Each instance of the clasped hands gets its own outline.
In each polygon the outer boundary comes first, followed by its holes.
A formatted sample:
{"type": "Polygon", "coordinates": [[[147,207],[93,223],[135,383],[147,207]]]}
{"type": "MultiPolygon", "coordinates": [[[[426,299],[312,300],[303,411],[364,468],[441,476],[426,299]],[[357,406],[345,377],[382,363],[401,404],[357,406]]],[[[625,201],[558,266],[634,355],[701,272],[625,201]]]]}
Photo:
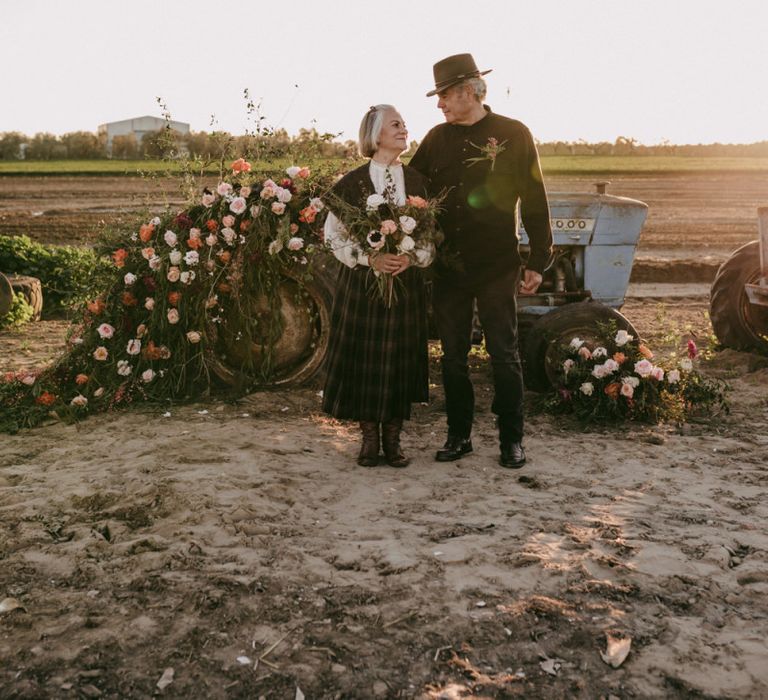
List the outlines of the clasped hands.
{"type": "Polygon", "coordinates": [[[375,253],[369,256],[369,263],[372,268],[378,272],[391,274],[395,276],[401,273],[409,267],[411,263],[410,258],[406,255],[399,255],[388,253],[375,253]]]}

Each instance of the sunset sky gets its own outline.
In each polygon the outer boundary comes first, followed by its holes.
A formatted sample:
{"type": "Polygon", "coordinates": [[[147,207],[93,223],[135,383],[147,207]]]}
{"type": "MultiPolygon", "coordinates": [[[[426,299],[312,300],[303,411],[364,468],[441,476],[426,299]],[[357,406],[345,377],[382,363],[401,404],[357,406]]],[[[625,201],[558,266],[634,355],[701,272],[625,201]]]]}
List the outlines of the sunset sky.
{"type": "Polygon", "coordinates": [[[768,140],[768,3],[763,0],[613,0],[507,0],[463,2],[435,0],[244,2],[220,3],[191,0],[76,0],[0,0],[0,63],[3,67],[0,131],[63,133],[79,129],[95,131],[99,123],[148,114],[161,115],[155,97],[162,96],[175,119],[191,123],[192,130],[210,130],[213,114],[216,127],[241,134],[247,125],[243,89],[250,89],[269,125],[295,132],[309,126],[355,138],[361,116],[371,103],[390,102],[399,107],[415,140],[441,119],[435,99],[424,96],[432,86],[432,63],[450,54],[471,51],[482,69],[490,68],[488,104],[496,111],[525,121],[539,140],[615,140],[620,134],[648,143],[750,142],[768,140]]]}

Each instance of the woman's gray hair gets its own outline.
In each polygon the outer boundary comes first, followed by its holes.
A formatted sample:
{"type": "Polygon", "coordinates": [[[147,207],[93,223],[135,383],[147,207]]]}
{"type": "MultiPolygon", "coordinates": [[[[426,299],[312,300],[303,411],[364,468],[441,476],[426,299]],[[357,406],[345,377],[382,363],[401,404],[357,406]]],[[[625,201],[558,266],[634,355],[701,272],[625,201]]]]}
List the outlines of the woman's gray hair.
{"type": "Polygon", "coordinates": [[[360,125],[358,147],[360,154],[364,157],[371,158],[378,149],[378,143],[383,125],[384,113],[389,110],[395,110],[394,106],[387,104],[378,104],[380,105],[371,106],[364,116],[360,125]]]}

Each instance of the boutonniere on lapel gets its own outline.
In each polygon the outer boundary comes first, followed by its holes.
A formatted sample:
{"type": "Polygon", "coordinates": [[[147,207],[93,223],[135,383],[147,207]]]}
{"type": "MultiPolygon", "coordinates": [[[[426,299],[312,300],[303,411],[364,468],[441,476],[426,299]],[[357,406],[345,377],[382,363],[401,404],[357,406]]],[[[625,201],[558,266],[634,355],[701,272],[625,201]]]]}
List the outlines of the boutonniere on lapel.
{"type": "Polygon", "coordinates": [[[490,161],[490,171],[494,170],[496,159],[505,149],[506,140],[499,143],[495,137],[489,137],[485,145],[479,146],[471,141],[470,144],[475,148],[479,150],[482,155],[466,159],[467,166],[470,167],[480,162],[485,161],[490,161]]]}

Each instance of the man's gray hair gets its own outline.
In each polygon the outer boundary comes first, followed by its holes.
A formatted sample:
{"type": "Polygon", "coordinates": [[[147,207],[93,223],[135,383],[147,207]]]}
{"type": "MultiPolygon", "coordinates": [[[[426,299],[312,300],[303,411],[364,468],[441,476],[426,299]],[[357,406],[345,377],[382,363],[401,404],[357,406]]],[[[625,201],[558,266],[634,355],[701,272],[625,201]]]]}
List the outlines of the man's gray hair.
{"type": "Polygon", "coordinates": [[[381,104],[370,107],[364,116],[360,125],[358,147],[360,154],[364,157],[371,158],[378,149],[378,143],[383,125],[384,114],[386,111],[395,109],[392,105],[386,104],[381,104]]]}
{"type": "Polygon", "coordinates": [[[487,85],[484,79],[480,77],[474,77],[463,81],[462,85],[467,85],[471,87],[477,100],[481,103],[483,103],[486,97],[487,91],[487,85]]]}

